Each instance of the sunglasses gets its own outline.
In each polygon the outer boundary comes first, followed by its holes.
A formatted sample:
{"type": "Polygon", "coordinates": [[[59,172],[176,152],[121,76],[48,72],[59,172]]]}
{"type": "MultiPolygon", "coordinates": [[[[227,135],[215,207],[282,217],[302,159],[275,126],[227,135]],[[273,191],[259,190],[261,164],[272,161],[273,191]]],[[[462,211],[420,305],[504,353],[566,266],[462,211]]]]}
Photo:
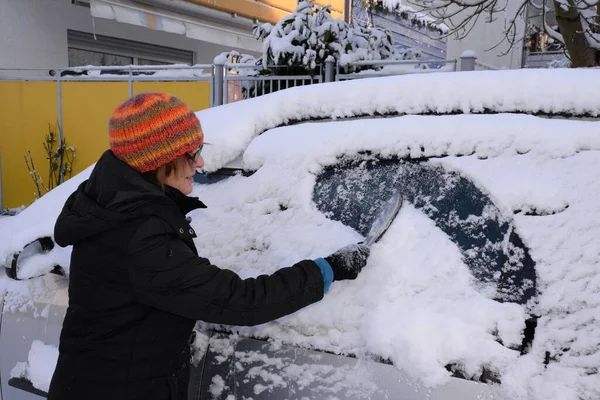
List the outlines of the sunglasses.
{"type": "Polygon", "coordinates": [[[195,150],[191,152],[186,153],[189,158],[194,161],[195,161],[200,157],[204,144],[202,144],[195,150]]]}

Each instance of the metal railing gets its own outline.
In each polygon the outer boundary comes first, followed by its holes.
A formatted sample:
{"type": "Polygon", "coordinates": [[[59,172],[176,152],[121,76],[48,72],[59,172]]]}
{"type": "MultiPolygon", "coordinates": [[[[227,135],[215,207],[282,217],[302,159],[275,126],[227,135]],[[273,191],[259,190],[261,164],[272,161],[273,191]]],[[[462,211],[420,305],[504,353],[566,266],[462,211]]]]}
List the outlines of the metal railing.
{"type": "Polygon", "coordinates": [[[481,70],[498,70],[500,69],[496,67],[489,64],[477,61],[475,61],[475,65],[476,69],[481,70]]]}
{"type": "Polygon", "coordinates": [[[545,68],[552,62],[567,60],[567,56],[566,56],[564,51],[547,51],[543,52],[527,52],[525,56],[525,68],[545,68]]]}
{"type": "Polygon", "coordinates": [[[109,82],[128,82],[128,96],[133,97],[133,83],[148,81],[170,81],[174,82],[195,81],[202,81],[209,82],[211,86],[210,95],[211,93],[210,105],[214,104],[214,64],[200,64],[192,66],[179,65],[138,66],[134,65],[122,66],[97,66],[65,68],[0,68],[0,80],[21,81],[44,81],[57,82],[57,99],[58,139],[61,143],[63,138],[62,82],[88,82],[92,81],[109,82]],[[43,73],[49,75],[29,75],[3,76],[3,73],[14,71],[18,73],[43,73]],[[194,75],[193,71],[199,71],[210,70],[209,74],[194,75]]]}
{"type": "MultiPolygon", "coordinates": [[[[216,103],[215,105],[225,104],[256,97],[292,87],[309,85],[322,83],[324,81],[319,68],[314,75],[305,74],[291,75],[282,75],[274,73],[266,75],[262,75],[259,71],[262,67],[254,64],[225,63],[227,64],[216,64],[215,85],[215,89],[222,85],[222,88],[215,90],[215,100],[218,102],[222,98],[222,103],[216,103]]],[[[267,70],[272,71],[285,68],[284,66],[269,66],[267,70]]]]}
{"type": "Polygon", "coordinates": [[[324,65],[318,66],[314,74],[283,75],[271,72],[290,67],[284,66],[268,66],[269,74],[262,74],[263,66],[251,64],[226,63],[215,60],[215,64],[138,66],[134,65],[124,66],[99,66],[45,69],[39,68],[0,68],[0,80],[43,81],[53,81],[57,83],[58,118],[59,126],[59,139],[62,139],[62,82],[71,81],[82,81],[127,82],[129,96],[133,96],[133,86],[134,82],[155,81],[202,81],[211,83],[210,104],[216,106],[259,96],[292,87],[363,78],[422,73],[460,71],[471,71],[477,68],[490,69],[498,69],[490,65],[478,62],[476,54],[466,52],[457,59],[449,60],[374,60],[353,62],[342,65],[331,58],[325,61],[324,65]],[[375,67],[375,70],[364,70],[357,72],[348,72],[362,67],[375,67]],[[14,71],[22,75],[6,76],[8,71],[14,71]],[[37,72],[36,76],[21,74],[37,72]]]}
{"type": "MultiPolygon", "coordinates": [[[[497,69],[492,66],[477,61],[477,56],[472,52],[467,52],[455,60],[386,60],[353,62],[342,66],[331,58],[325,61],[324,65],[319,66],[314,74],[283,75],[274,73],[263,76],[262,66],[253,64],[241,64],[217,62],[213,64],[138,66],[99,66],[45,69],[41,68],[0,68],[0,81],[43,81],[56,82],[57,94],[58,141],[63,141],[63,105],[62,82],[128,82],[128,96],[133,96],[134,92],[133,83],[138,82],[158,81],[175,82],[210,82],[210,105],[216,106],[263,95],[287,88],[354,79],[419,73],[459,71],[472,71],[478,67],[488,69],[497,69]],[[375,70],[364,70],[360,72],[346,72],[361,67],[381,67],[375,70]],[[415,68],[425,64],[428,68],[415,68]],[[17,75],[8,76],[11,71],[17,75]]],[[[2,204],[2,180],[0,163],[0,207],[2,204]]],[[[272,66],[267,69],[272,72],[288,66],[272,66]]]]}

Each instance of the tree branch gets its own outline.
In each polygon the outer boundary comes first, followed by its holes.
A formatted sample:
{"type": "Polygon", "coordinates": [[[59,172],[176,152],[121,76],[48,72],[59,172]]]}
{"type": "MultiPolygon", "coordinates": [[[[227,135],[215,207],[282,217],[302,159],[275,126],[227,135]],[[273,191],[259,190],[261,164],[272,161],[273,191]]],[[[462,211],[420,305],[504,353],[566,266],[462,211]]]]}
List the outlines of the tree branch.
{"type": "Polygon", "coordinates": [[[549,25],[547,22],[546,14],[547,10],[547,3],[546,5],[547,0],[543,0],[542,6],[542,15],[544,31],[552,38],[558,41],[563,44],[564,44],[564,39],[562,35],[551,27],[549,25]]]}

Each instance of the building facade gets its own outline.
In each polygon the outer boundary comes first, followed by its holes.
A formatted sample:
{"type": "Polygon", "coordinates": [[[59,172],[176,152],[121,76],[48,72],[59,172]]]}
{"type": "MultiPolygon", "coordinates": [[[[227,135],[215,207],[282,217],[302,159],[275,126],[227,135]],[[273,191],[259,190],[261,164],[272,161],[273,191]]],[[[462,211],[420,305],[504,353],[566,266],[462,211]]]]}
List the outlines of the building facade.
{"type": "Polygon", "coordinates": [[[396,47],[403,50],[413,49],[421,54],[421,59],[428,60],[446,60],[446,39],[442,37],[444,26],[436,23],[433,19],[415,11],[408,6],[404,6],[399,10],[388,10],[380,4],[372,1],[360,0],[353,0],[351,20],[367,26],[372,26],[376,28],[389,31],[396,47]]]}
{"type": "MultiPolygon", "coordinates": [[[[0,68],[62,68],[83,65],[116,65],[182,63],[191,64],[210,64],[217,55],[225,51],[234,50],[250,54],[258,54],[261,50],[261,43],[252,37],[253,24],[266,22],[274,23],[295,9],[297,0],[140,0],[136,1],[122,0],[0,0],[0,68]]],[[[316,1],[320,4],[331,4],[334,16],[345,18],[346,0],[316,1]]],[[[16,71],[3,71],[4,75],[14,75],[16,71]]]]}

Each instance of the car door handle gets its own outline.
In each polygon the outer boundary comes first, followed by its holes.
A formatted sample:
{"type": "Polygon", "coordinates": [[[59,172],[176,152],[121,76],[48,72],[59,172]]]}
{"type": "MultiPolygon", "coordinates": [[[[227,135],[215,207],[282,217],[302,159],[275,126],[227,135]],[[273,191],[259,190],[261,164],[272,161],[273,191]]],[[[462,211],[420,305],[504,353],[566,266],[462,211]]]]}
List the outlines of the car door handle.
{"type": "Polygon", "coordinates": [[[30,380],[23,378],[12,378],[8,380],[8,385],[21,390],[40,396],[47,399],[48,393],[42,390],[38,389],[34,387],[30,380]]]}

